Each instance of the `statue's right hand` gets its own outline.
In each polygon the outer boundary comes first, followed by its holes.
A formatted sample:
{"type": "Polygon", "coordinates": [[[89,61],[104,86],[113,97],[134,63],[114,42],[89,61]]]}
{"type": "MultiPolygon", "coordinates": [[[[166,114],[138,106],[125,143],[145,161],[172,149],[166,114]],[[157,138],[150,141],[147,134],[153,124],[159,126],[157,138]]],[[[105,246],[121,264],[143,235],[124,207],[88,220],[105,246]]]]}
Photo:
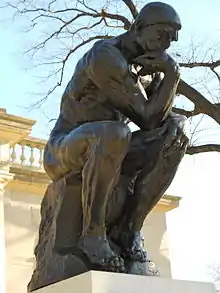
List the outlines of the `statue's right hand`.
{"type": "Polygon", "coordinates": [[[164,68],[164,71],[162,72],[166,73],[171,72],[179,74],[179,65],[169,54],[165,53],[164,54],[163,56],[164,64],[162,64],[162,68],[164,68]]]}
{"type": "Polygon", "coordinates": [[[170,56],[165,52],[162,55],[153,57],[149,56],[149,54],[145,54],[134,59],[133,63],[138,65],[142,67],[143,68],[139,71],[139,75],[144,75],[151,74],[157,72],[170,73],[170,72],[174,73],[179,74],[179,66],[177,62],[170,56]]]}

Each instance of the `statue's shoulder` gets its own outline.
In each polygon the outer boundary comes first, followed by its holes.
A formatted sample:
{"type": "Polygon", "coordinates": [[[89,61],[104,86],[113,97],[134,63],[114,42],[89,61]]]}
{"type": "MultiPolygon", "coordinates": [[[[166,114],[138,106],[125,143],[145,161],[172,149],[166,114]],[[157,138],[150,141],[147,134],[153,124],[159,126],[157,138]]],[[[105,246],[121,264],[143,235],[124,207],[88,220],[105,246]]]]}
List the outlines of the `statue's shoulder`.
{"type": "Polygon", "coordinates": [[[115,55],[122,56],[122,55],[119,49],[116,48],[116,44],[117,44],[116,40],[113,38],[114,39],[103,40],[97,41],[90,50],[90,55],[91,53],[92,57],[96,57],[103,56],[110,57],[113,55],[115,55]]]}
{"type": "Polygon", "coordinates": [[[101,67],[107,69],[111,69],[110,68],[115,71],[116,67],[120,72],[120,68],[123,69],[127,69],[128,65],[120,50],[118,49],[114,40],[113,38],[113,40],[101,41],[95,43],[92,48],[88,51],[86,56],[85,56],[87,60],[86,64],[90,64],[90,66],[94,68],[101,67]]]}
{"type": "Polygon", "coordinates": [[[78,60],[77,64],[76,64],[74,77],[79,75],[77,74],[82,74],[92,66],[92,64],[99,62],[103,63],[104,62],[111,59],[116,55],[120,54],[120,52],[114,48],[114,40],[100,40],[96,42],[95,42],[93,46],[78,60]]]}

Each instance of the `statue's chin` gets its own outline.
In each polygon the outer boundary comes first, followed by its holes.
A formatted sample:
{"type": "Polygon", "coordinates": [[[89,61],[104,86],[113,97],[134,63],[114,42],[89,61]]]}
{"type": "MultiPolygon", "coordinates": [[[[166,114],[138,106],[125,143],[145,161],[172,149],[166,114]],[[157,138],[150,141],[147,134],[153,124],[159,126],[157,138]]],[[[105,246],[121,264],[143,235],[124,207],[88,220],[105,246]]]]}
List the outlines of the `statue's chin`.
{"type": "Polygon", "coordinates": [[[160,56],[161,56],[165,53],[167,48],[159,46],[154,46],[150,47],[149,45],[149,47],[145,49],[145,55],[148,54],[149,54],[149,57],[154,58],[160,56]]]}

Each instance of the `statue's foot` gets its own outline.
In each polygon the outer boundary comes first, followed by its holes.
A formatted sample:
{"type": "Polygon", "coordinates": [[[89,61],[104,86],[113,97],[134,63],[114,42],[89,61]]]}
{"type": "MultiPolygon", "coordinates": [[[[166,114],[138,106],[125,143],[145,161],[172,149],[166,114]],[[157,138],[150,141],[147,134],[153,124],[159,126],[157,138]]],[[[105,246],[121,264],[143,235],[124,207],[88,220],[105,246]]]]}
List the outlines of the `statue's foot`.
{"type": "Polygon", "coordinates": [[[140,232],[136,232],[131,234],[130,230],[129,232],[125,232],[121,233],[123,234],[121,238],[122,248],[123,253],[121,254],[123,255],[125,259],[127,259],[138,262],[146,262],[147,260],[147,253],[144,248],[143,244],[143,240],[140,232]]]}
{"type": "Polygon", "coordinates": [[[106,237],[107,236],[101,236],[85,235],[80,238],[80,239],[77,245],[77,248],[86,256],[90,263],[99,269],[104,271],[121,272],[121,273],[126,272],[125,268],[124,261],[121,257],[115,254],[112,250],[106,237]]]}

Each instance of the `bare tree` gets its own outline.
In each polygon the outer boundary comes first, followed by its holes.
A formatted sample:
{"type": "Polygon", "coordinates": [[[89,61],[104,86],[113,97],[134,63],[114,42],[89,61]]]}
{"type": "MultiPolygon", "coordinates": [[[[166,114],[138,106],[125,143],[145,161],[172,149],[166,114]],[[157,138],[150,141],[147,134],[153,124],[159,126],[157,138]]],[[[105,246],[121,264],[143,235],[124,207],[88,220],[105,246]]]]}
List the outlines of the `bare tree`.
{"type": "MultiPolygon", "coordinates": [[[[22,17],[29,26],[26,32],[32,32],[36,30],[40,33],[36,43],[29,48],[25,53],[38,62],[36,66],[46,67],[50,67],[50,73],[45,77],[48,79],[53,79],[52,86],[38,104],[41,104],[63,84],[64,76],[66,69],[71,62],[71,58],[78,51],[84,50],[96,40],[110,38],[124,31],[128,30],[133,20],[139,12],[136,3],[131,0],[102,0],[98,1],[86,0],[10,0],[1,8],[14,9],[14,15],[22,17]]],[[[185,62],[181,56],[180,66],[184,69],[196,70],[198,68],[206,69],[208,76],[215,79],[218,89],[218,94],[214,95],[207,85],[210,82],[204,82],[203,86],[209,94],[204,95],[202,90],[198,90],[196,86],[188,83],[181,79],[178,89],[178,94],[183,96],[193,103],[194,107],[190,110],[177,106],[173,107],[174,112],[185,115],[190,119],[194,119],[199,116],[198,122],[194,128],[193,135],[201,119],[204,115],[214,120],[218,128],[220,124],[220,75],[217,68],[220,67],[220,60],[214,58],[214,49],[211,54],[206,52],[202,57],[196,53],[196,48],[192,46],[191,54],[185,57],[185,62]]],[[[220,151],[220,145],[215,143],[204,143],[200,144],[196,143],[189,146],[187,152],[189,155],[205,152],[220,151]]],[[[142,7],[143,1],[138,1],[138,5],[142,7]]],[[[178,56],[182,54],[175,54],[178,56]]]]}

